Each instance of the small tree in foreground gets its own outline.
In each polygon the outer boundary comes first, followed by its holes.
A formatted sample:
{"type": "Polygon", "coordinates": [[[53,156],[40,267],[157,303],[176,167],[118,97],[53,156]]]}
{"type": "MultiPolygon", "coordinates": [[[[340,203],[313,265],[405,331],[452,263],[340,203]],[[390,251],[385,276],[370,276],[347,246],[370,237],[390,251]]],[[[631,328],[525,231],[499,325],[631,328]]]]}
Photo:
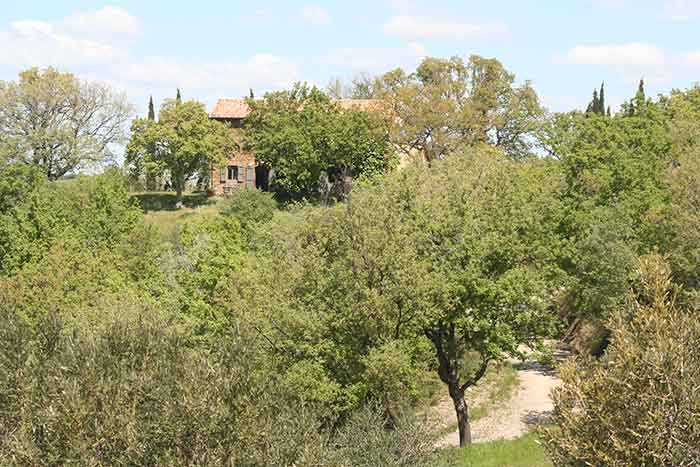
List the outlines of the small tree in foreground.
{"type": "Polygon", "coordinates": [[[551,254],[558,209],[552,194],[562,183],[551,166],[544,162],[526,165],[508,161],[493,150],[485,149],[436,163],[431,167],[410,167],[381,179],[382,184],[365,184],[351,193],[348,202],[331,209],[310,211],[298,224],[297,230],[283,235],[284,223],[272,228],[279,241],[268,248],[271,256],[254,285],[269,283],[265,301],[257,300],[266,289],[246,300],[247,308],[255,311],[255,326],[272,344],[273,351],[293,368],[296,362],[317,362],[318,374],[323,374],[337,393],[335,406],[355,405],[363,398],[379,399],[390,414],[415,390],[416,382],[433,370],[450,391],[458,420],[461,445],[472,442],[465,391],[479,382],[491,363],[519,353],[519,344],[533,344],[548,331],[554,265],[551,254]]]}
{"type": "Polygon", "coordinates": [[[670,271],[665,261],[656,253],[643,258],[640,263],[642,291],[636,299],[632,318],[620,312],[611,322],[612,338],[607,354],[600,362],[586,357],[565,364],[560,372],[564,385],[553,393],[555,407],[554,418],[557,427],[542,431],[555,464],[563,466],[602,465],[608,466],[657,465],[690,466],[700,464],[700,398],[697,393],[700,383],[700,324],[695,316],[677,308],[671,290],[670,271]]]}

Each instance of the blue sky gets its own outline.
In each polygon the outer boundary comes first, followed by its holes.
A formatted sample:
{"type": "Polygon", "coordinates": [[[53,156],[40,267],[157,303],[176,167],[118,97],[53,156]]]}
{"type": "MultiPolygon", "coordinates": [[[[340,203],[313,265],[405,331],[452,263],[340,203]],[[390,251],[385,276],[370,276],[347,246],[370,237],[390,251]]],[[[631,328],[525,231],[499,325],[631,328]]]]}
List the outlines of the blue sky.
{"type": "Polygon", "coordinates": [[[687,87],[700,80],[700,0],[455,0],[253,1],[227,0],[172,1],[150,0],[76,1],[62,0],[24,1],[2,0],[0,15],[0,79],[14,79],[21,68],[53,65],[87,79],[105,81],[126,92],[139,111],[143,112],[150,94],[159,102],[180,87],[184,97],[202,100],[210,107],[218,97],[240,97],[253,88],[257,95],[304,80],[324,87],[333,76],[348,79],[361,72],[380,73],[399,66],[411,71],[423,56],[481,55],[500,59],[519,81],[530,79],[545,105],[553,111],[585,106],[594,87],[605,79],[609,99],[615,108],[634,93],[639,78],[644,76],[650,93],[687,87]]]}

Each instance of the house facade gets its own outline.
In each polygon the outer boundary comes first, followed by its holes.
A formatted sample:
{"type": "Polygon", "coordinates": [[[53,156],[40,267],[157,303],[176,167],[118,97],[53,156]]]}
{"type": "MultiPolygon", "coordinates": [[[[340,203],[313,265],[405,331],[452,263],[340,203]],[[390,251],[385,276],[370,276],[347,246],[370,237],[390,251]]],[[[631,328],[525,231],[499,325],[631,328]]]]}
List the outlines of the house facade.
{"type": "MultiPolygon", "coordinates": [[[[264,190],[268,189],[269,175],[268,168],[256,161],[253,153],[241,149],[229,157],[225,165],[212,167],[208,190],[211,196],[226,196],[231,194],[233,190],[249,188],[259,188],[264,190]]],[[[210,118],[227,124],[231,129],[232,135],[241,143],[244,119],[250,114],[250,109],[245,99],[219,99],[210,115],[210,118]]],[[[342,109],[352,109],[367,110],[378,109],[380,105],[379,101],[370,99],[342,99],[337,101],[342,109]]],[[[243,143],[238,146],[243,148],[243,143]]]]}
{"type": "MultiPolygon", "coordinates": [[[[267,188],[267,170],[258,164],[253,154],[242,149],[230,156],[225,165],[212,167],[209,185],[209,194],[215,196],[228,196],[233,190],[245,188],[267,188]]],[[[239,147],[243,148],[242,141],[242,133],[243,121],[248,115],[250,111],[245,99],[220,99],[210,114],[210,118],[227,124],[231,129],[232,135],[239,143],[239,147]]]]}

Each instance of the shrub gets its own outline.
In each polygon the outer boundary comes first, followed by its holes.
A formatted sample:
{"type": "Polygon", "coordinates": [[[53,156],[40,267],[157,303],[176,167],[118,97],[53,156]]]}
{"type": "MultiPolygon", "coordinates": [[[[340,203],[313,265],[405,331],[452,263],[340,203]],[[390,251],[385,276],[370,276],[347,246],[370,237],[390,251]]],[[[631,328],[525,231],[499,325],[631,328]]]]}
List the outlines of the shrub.
{"type": "Polygon", "coordinates": [[[554,420],[557,426],[543,431],[550,452],[556,465],[569,466],[599,465],[614,466],[698,465],[700,458],[700,401],[697,391],[700,381],[700,323],[694,315],[678,308],[670,291],[672,287],[668,265],[657,253],[640,259],[641,288],[629,313],[620,312],[610,321],[611,343],[605,356],[600,360],[584,357],[569,362],[561,368],[562,387],[554,391],[554,420]]]}
{"type": "Polygon", "coordinates": [[[278,207],[276,202],[272,194],[258,190],[236,190],[232,196],[226,203],[222,210],[222,215],[235,217],[239,222],[243,230],[246,231],[256,224],[270,221],[278,207]]]}
{"type": "Polygon", "coordinates": [[[168,315],[135,304],[113,303],[98,320],[67,321],[57,314],[48,314],[35,326],[29,326],[6,306],[0,307],[0,426],[0,466],[107,465],[211,466],[232,465],[241,466],[292,465],[302,454],[322,449],[324,444],[314,418],[302,407],[292,408],[285,401],[283,388],[275,385],[274,377],[259,378],[257,370],[266,364],[256,358],[255,345],[242,336],[231,334],[210,349],[187,346],[187,337],[168,315]]]}
{"type": "Polygon", "coordinates": [[[436,440],[435,434],[430,432],[426,426],[407,416],[399,417],[395,429],[387,429],[386,424],[390,422],[380,415],[378,408],[370,406],[362,409],[353,415],[333,440],[333,448],[326,463],[321,465],[332,467],[343,467],[347,466],[360,467],[448,467],[452,465],[450,457],[441,456],[434,448],[436,440]]]}
{"type": "Polygon", "coordinates": [[[397,430],[386,430],[386,420],[375,410],[366,409],[354,415],[338,430],[322,427],[321,418],[312,406],[299,401],[269,367],[274,364],[264,358],[254,339],[233,332],[221,336],[215,345],[192,346],[185,333],[169,315],[135,303],[117,302],[106,308],[98,319],[66,320],[56,313],[44,315],[31,327],[8,307],[0,304],[0,422],[0,466],[90,465],[95,466],[183,466],[292,467],[398,466],[413,467],[435,465],[434,441],[423,426],[401,418],[397,430]]]}
{"type": "Polygon", "coordinates": [[[140,209],[129,195],[125,183],[118,173],[109,172],[103,175],[91,177],[83,176],[74,179],[36,185],[0,214],[0,273],[13,274],[25,264],[33,260],[41,260],[53,244],[60,241],[76,241],[80,246],[90,249],[99,248],[114,249],[128,239],[142,222],[142,214],[140,209]]]}

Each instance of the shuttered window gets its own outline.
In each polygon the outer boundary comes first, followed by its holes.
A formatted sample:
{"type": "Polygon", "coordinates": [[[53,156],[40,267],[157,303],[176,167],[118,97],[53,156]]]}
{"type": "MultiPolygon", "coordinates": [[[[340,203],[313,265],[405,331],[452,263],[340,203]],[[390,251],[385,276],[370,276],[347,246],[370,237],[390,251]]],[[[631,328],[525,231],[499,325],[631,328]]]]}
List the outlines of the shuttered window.
{"type": "Polygon", "coordinates": [[[252,187],[254,186],[255,170],[254,166],[252,165],[248,165],[247,170],[247,177],[246,181],[248,186],[252,187]]]}
{"type": "Polygon", "coordinates": [[[245,175],[244,173],[245,167],[242,166],[238,167],[237,165],[237,178],[238,182],[244,182],[245,180],[245,175]]]}
{"type": "Polygon", "coordinates": [[[225,167],[221,167],[220,170],[220,182],[223,183],[227,180],[227,168],[225,167]]]}

